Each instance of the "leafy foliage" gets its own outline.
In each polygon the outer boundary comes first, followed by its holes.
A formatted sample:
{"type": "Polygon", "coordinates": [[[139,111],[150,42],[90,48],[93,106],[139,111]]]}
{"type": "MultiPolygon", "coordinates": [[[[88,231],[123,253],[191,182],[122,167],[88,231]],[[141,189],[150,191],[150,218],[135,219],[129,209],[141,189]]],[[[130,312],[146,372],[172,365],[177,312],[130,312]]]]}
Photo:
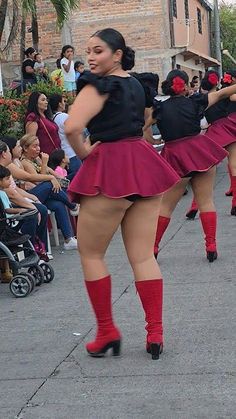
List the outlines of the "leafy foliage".
{"type": "MultiPolygon", "coordinates": [[[[221,36],[223,45],[223,49],[227,49],[232,56],[236,59],[236,4],[226,4],[224,1],[220,6],[220,18],[221,36]]],[[[224,70],[229,69],[236,66],[231,60],[227,57],[223,55],[223,66],[224,70]]]]}

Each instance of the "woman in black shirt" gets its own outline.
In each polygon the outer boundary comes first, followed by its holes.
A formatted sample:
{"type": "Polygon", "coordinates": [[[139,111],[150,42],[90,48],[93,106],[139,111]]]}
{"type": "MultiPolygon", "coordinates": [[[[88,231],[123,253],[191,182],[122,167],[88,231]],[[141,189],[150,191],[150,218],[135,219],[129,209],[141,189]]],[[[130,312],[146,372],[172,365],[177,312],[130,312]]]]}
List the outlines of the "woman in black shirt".
{"type": "Polygon", "coordinates": [[[158,359],[163,349],[162,304],[162,282],[160,270],[153,256],[153,248],[156,226],[156,217],[159,211],[162,194],[178,182],[179,177],[166,161],[156,153],[152,146],[142,139],[142,130],[144,123],[145,95],[142,87],[138,81],[127,73],[134,65],[134,51],[126,45],[123,36],[114,29],[105,29],[95,33],[89,40],[87,52],[91,72],[78,80],[78,95],[71,109],[68,119],[65,124],[65,132],[76,153],[84,162],[80,170],[72,181],[69,189],[74,199],[79,200],[81,205],[78,223],[79,250],[88,294],[96,316],[98,327],[96,339],[85,347],[91,356],[103,356],[109,348],[113,348],[113,355],[118,355],[120,351],[121,335],[112,318],[111,305],[111,279],[104,261],[105,253],[116,230],[121,226],[124,243],[134,273],[136,286],[144,309],[147,323],[147,351],[152,354],[152,359],[158,359]],[[90,133],[91,145],[82,143],[81,134],[86,126],[90,133]]]}
{"type": "Polygon", "coordinates": [[[207,94],[194,95],[186,97],[188,90],[188,74],[179,70],[170,71],[166,81],[162,85],[163,94],[171,96],[163,102],[156,101],[153,117],[157,122],[158,127],[162,135],[165,145],[161,153],[182,178],[181,182],[164,195],[159,218],[154,252],[157,256],[160,241],[169,224],[171,215],[184,192],[187,184],[191,180],[191,184],[200,212],[200,217],[205,235],[207,259],[212,262],[217,258],[216,239],[216,213],[213,201],[213,185],[215,177],[215,166],[227,156],[227,152],[220,146],[204,135],[200,134],[201,130],[200,122],[203,115],[203,111],[209,108],[220,100],[228,97],[236,92],[236,88],[231,87],[207,94]]]}
{"type": "Polygon", "coordinates": [[[34,57],[36,53],[35,49],[31,47],[26,50],[25,51],[26,59],[23,61],[22,66],[22,72],[23,86],[23,90],[25,91],[27,87],[27,85],[31,85],[37,83],[37,81],[34,69],[34,63],[35,65],[34,57]]]}

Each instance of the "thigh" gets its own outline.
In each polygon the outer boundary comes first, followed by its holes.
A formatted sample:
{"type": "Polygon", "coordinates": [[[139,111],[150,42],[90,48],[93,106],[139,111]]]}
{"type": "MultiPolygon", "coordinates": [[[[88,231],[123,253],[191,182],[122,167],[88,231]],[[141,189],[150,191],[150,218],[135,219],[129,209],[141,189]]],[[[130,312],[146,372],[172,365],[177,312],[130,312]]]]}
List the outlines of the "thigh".
{"type": "Polygon", "coordinates": [[[122,222],[122,234],[124,243],[130,263],[133,265],[137,262],[141,262],[153,256],[153,251],[156,232],[157,221],[159,214],[161,204],[162,196],[158,196],[150,199],[139,199],[127,210],[122,222]]]}
{"type": "Polygon", "coordinates": [[[200,210],[201,211],[206,204],[213,201],[213,191],[216,171],[216,167],[214,166],[206,172],[202,173],[199,173],[193,176],[191,180],[191,184],[195,198],[200,210]]]}
{"type": "Polygon", "coordinates": [[[235,177],[236,173],[236,143],[233,143],[226,147],[226,149],[229,153],[228,160],[230,168],[233,173],[232,173],[235,177]]]}
{"type": "Polygon", "coordinates": [[[120,224],[127,210],[132,204],[127,199],[114,199],[108,198],[102,195],[99,195],[95,197],[82,197],[80,205],[80,211],[78,219],[78,227],[79,249],[81,256],[92,258],[95,257],[103,257],[110,242],[113,236],[120,224]]]}
{"type": "Polygon", "coordinates": [[[186,187],[190,180],[190,178],[182,178],[180,182],[172,187],[170,190],[164,193],[161,205],[160,214],[161,215],[167,217],[171,217],[171,215],[175,208],[177,204],[183,195],[186,189],[186,187]]]}

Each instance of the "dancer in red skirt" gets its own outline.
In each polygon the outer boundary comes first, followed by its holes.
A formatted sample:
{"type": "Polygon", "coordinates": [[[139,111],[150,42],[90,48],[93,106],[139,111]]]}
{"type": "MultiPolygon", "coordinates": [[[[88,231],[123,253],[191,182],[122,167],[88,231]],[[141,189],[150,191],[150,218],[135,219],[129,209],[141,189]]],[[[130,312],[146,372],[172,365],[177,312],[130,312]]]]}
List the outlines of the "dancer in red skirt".
{"type": "MultiPolygon", "coordinates": [[[[231,179],[231,185],[233,197],[232,204],[231,215],[236,215],[236,100],[235,102],[236,95],[230,96],[232,97],[221,100],[212,106],[207,108],[204,113],[207,121],[210,125],[205,134],[208,137],[219,145],[225,148],[228,152],[229,171],[231,179]],[[235,116],[235,123],[234,120],[234,114],[235,116]]],[[[212,70],[207,72],[201,83],[201,90],[211,93],[211,92],[215,92],[219,83],[219,74],[212,70]]],[[[197,205],[194,199],[191,208],[186,215],[190,218],[195,218],[191,215],[197,214],[197,205]]],[[[234,85],[232,77],[227,74],[224,78],[225,82],[231,80],[234,85]]]]}
{"type": "Polygon", "coordinates": [[[147,336],[147,352],[152,353],[152,359],[158,359],[163,347],[162,304],[163,287],[160,270],[153,256],[153,244],[155,239],[156,221],[159,211],[162,194],[178,182],[179,177],[166,161],[156,153],[152,146],[142,139],[142,130],[144,123],[145,95],[142,87],[138,81],[127,73],[134,65],[134,51],[126,45],[123,36],[115,30],[108,28],[95,33],[88,42],[87,52],[91,73],[78,80],[78,95],[73,105],[65,127],[65,132],[77,155],[84,160],[82,167],[71,183],[69,190],[74,199],[81,203],[78,225],[79,249],[86,287],[96,317],[98,329],[95,340],[86,345],[88,353],[95,357],[102,357],[109,348],[113,348],[113,355],[120,355],[121,334],[112,317],[111,294],[111,278],[104,260],[105,253],[114,234],[120,226],[127,254],[134,273],[136,287],[145,312],[147,336]],[[81,137],[84,127],[88,127],[92,144],[84,143],[81,137]]]}
{"type": "Polygon", "coordinates": [[[161,239],[170,222],[170,218],[188,183],[190,181],[200,212],[200,217],[205,235],[207,259],[212,262],[217,258],[216,239],[216,213],[213,201],[213,186],[215,175],[215,166],[227,156],[227,152],[221,147],[204,135],[199,134],[201,130],[200,123],[203,111],[213,105],[220,100],[228,97],[236,91],[235,87],[226,88],[218,92],[214,92],[207,95],[194,95],[188,98],[186,94],[188,90],[188,77],[186,73],[179,70],[174,70],[169,73],[166,81],[162,85],[163,94],[170,96],[166,101],[156,101],[153,117],[156,121],[165,144],[161,154],[177,172],[182,177],[182,181],[169,191],[164,194],[159,218],[154,253],[158,255],[158,247],[161,239]]]}

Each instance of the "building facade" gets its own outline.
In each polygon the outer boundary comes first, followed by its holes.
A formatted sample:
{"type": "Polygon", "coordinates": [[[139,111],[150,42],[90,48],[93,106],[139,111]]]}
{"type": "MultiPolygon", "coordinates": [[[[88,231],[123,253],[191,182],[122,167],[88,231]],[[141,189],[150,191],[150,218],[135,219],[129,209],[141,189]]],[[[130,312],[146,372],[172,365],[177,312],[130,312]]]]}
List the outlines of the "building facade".
{"type": "MultiPolygon", "coordinates": [[[[57,31],[56,20],[50,0],[37,0],[40,41],[39,44],[45,60],[53,64],[60,55],[62,44],[72,44],[75,48],[76,57],[86,61],[86,42],[91,34],[97,30],[106,27],[112,27],[120,31],[124,34],[127,44],[136,50],[136,71],[150,71],[159,73],[162,80],[172,68],[181,68],[187,71],[191,77],[204,71],[206,67],[211,67],[219,64],[212,56],[210,48],[211,42],[211,19],[212,7],[207,1],[199,0],[88,0],[81,0],[79,9],[73,12],[70,19],[61,32],[57,31]]],[[[20,54],[19,41],[18,39],[7,57],[7,62],[3,67],[3,75],[13,78],[19,74],[20,54]],[[11,70],[5,71],[10,66],[11,70]]],[[[31,33],[26,34],[26,45],[31,47],[31,33]]]]}

